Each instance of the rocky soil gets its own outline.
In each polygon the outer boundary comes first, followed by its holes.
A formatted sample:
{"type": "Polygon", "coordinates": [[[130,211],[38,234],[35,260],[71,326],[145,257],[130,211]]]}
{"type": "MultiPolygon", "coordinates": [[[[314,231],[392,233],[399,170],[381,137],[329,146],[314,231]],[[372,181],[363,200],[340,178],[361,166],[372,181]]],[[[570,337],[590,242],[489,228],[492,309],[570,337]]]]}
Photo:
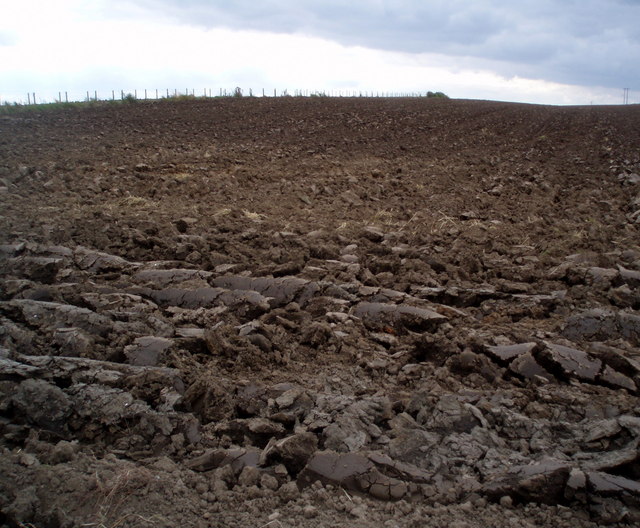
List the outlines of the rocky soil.
{"type": "Polygon", "coordinates": [[[635,106],[561,108],[487,102],[410,99],[223,99],[103,105],[0,113],[0,526],[13,527],[405,527],[583,527],[640,525],[640,108],[635,106]]]}

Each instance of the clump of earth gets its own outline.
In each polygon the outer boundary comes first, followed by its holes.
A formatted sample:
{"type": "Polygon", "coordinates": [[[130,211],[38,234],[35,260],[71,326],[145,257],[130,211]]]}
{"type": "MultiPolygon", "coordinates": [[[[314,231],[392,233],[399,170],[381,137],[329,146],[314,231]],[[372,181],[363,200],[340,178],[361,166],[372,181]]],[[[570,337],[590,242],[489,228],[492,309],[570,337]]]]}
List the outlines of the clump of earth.
{"type": "Polygon", "coordinates": [[[461,100],[325,98],[224,98],[28,109],[0,113],[0,522],[2,527],[295,527],[555,527],[638,526],[640,522],[640,107],[553,107],[461,100]]]}

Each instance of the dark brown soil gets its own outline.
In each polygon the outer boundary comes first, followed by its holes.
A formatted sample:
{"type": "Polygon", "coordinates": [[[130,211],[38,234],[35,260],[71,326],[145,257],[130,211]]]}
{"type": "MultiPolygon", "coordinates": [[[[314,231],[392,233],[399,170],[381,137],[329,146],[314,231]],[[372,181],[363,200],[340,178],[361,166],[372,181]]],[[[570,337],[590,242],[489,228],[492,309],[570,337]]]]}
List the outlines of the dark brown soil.
{"type": "Polygon", "coordinates": [[[317,98],[245,98],[101,104],[52,109],[0,110],[0,526],[154,526],[351,527],[438,526],[476,528],[488,526],[551,527],[639,526],[640,520],[640,348],[640,107],[554,107],[458,100],[317,98]]]}

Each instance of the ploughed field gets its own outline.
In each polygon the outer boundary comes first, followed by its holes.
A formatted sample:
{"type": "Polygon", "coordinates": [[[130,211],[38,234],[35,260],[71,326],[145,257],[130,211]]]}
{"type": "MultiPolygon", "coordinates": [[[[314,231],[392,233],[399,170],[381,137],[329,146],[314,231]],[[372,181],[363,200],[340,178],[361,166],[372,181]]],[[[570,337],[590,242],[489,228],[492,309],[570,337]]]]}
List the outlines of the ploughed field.
{"type": "Polygon", "coordinates": [[[412,99],[232,98],[224,99],[126,103],[0,113],[0,526],[75,527],[192,526],[309,527],[552,527],[638,526],[640,522],[640,107],[550,107],[474,101],[412,99]]]}

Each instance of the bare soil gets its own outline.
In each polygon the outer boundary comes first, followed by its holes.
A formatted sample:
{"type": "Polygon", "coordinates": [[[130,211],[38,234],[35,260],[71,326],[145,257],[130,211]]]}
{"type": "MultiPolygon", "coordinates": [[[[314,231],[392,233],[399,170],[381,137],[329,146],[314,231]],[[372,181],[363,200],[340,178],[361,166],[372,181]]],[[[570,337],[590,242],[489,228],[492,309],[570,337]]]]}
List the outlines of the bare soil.
{"type": "Polygon", "coordinates": [[[640,526],[640,107],[553,107],[464,100],[318,98],[238,98],[105,104],[0,112],[0,526],[15,527],[224,527],[551,527],[640,526]]]}

